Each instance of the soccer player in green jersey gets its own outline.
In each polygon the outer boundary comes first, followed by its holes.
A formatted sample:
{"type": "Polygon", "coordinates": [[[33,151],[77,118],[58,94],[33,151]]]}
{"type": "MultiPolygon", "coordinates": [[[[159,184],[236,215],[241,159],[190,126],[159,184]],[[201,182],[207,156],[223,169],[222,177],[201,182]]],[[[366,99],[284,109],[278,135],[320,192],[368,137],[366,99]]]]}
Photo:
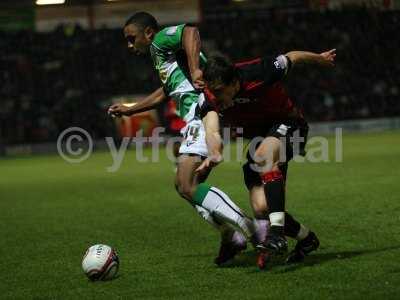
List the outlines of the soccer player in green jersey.
{"type": "Polygon", "coordinates": [[[109,113],[115,116],[130,115],[151,109],[165,100],[168,96],[173,98],[176,102],[179,116],[184,119],[187,125],[182,129],[183,139],[180,149],[175,183],[178,193],[192,204],[203,218],[221,231],[222,237],[220,252],[215,262],[219,265],[231,259],[237,253],[246,247],[246,239],[237,231],[232,230],[229,225],[239,229],[248,239],[255,239],[256,226],[228,196],[217,188],[204,183],[211,169],[222,160],[222,141],[219,131],[219,123],[218,114],[207,105],[204,95],[201,91],[204,85],[200,65],[206,62],[204,55],[200,52],[200,36],[197,28],[186,24],[168,27],[160,30],[156,19],[151,15],[145,12],[139,12],[130,17],[124,26],[124,34],[128,44],[128,48],[137,54],[143,54],[150,51],[154,67],[158,73],[163,86],[135,105],[129,107],[122,104],[114,104],[109,109],[109,113]]]}

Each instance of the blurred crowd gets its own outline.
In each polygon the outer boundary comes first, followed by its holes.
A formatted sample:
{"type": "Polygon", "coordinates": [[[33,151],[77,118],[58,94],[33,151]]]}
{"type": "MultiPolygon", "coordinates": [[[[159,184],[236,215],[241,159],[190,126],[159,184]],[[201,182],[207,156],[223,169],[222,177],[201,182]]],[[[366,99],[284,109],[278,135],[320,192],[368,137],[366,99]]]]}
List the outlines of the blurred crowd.
{"type": "Polygon", "coordinates": [[[337,65],[333,70],[327,70],[310,66],[293,69],[287,81],[288,89],[293,99],[304,107],[308,121],[325,121],[400,115],[399,89],[400,85],[400,57],[395,54],[400,45],[400,39],[397,35],[397,29],[400,25],[400,12],[384,12],[360,10],[350,11],[328,11],[324,13],[292,13],[281,10],[271,10],[266,13],[257,12],[242,14],[227,14],[224,19],[214,14],[207,21],[201,36],[213,40],[213,47],[230,54],[232,58],[239,60],[245,57],[255,57],[261,55],[275,55],[293,50],[307,50],[319,52],[337,48],[337,65]],[[221,38],[211,38],[217,33],[221,38]]]}
{"type": "MultiPolygon", "coordinates": [[[[309,66],[294,68],[287,81],[289,91],[295,102],[304,107],[307,118],[311,121],[326,121],[361,118],[400,116],[399,90],[400,86],[400,57],[396,54],[400,46],[400,40],[396,31],[400,24],[400,13],[359,10],[336,12],[292,12],[280,10],[269,10],[264,12],[235,12],[206,15],[199,27],[206,53],[216,50],[227,54],[235,60],[245,59],[262,55],[274,55],[293,50],[310,50],[319,52],[333,48],[337,49],[337,65],[335,69],[329,70],[309,66]]],[[[0,32],[0,139],[5,143],[28,143],[54,141],[62,130],[71,126],[80,126],[86,129],[97,139],[113,132],[113,122],[105,114],[106,109],[116,96],[148,93],[160,85],[159,81],[152,69],[150,57],[142,58],[129,54],[121,30],[107,29],[88,31],[75,26],[62,26],[50,33],[19,32],[15,33],[0,32]]]]}

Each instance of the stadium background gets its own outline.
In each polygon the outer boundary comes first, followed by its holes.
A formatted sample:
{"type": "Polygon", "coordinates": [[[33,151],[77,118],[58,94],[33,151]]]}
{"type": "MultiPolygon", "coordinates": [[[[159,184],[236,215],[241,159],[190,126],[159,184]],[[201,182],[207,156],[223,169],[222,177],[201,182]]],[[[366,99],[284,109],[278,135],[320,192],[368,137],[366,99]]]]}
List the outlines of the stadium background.
{"type": "MultiPolygon", "coordinates": [[[[374,298],[398,299],[400,291],[398,218],[400,137],[400,61],[399,50],[400,0],[311,0],[307,1],[249,0],[236,1],[158,0],[66,0],[64,4],[43,6],[29,0],[1,0],[0,5],[0,171],[0,193],[2,270],[0,288],[5,298],[109,298],[254,298],[266,296],[321,299],[374,298]],[[236,268],[217,270],[211,262],[218,246],[217,239],[176,195],[172,185],[173,165],[164,159],[158,164],[140,165],[130,156],[116,174],[107,173],[104,168],[112,163],[110,155],[100,151],[82,165],[72,166],[53,153],[58,135],[65,129],[74,126],[83,127],[98,142],[107,136],[122,137],[117,124],[105,114],[112,101],[138,99],[160,85],[149,58],[138,58],[128,53],[121,29],[124,20],[136,10],[147,10],[160,19],[162,25],[190,22],[198,24],[205,52],[219,50],[237,60],[268,54],[277,54],[294,49],[318,51],[337,48],[337,65],[333,71],[327,72],[312,68],[295,70],[287,83],[292,97],[304,110],[313,128],[328,134],[336,125],[344,128],[344,164],[293,164],[289,183],[289,205],[320,233],[323,243],[322,251],[302,267],[288,268],[280,267],[261,276],[255,269],[251,253],[240,258],[236,268]],[[109,242],[119,250],[122,262],[121,279],[100,286],[86,284],[79,265],[85,247],[99,241],[109,242]]],[[[211,179],[226,189],[249,212],[238,163],[225,163],[211,179]]],[[[168,128],[166,107],[161,107],[149,116],[168,128]]],[[[139,117],[137,128],[149,127],[145,120],[139,117]]]]}
{"type": "MultiPolygon", "coordinates": [[[[170,6],[163,1],[91,1],[67,1],[70,5],[47,8],[19,6],[10,1],[9,9],[2,9],[2,14],[8,14],[8,18],[2,18],[0,57],[1,101],[0,114],[1,118],[0,137],[3,145],[55,141],[61,131],[71,126],[85,127],[96,139],[113,134],[114,124],[108,119],[104,111],[114,98],[128,95],[145,94],[155,89],[160,84],[156,75],[152,70],[150,60],[129,55],[119,26],[134,8],[153,8],[157,17],[172,24],[178,22],[198,22],[205,52],[217,50],[227,54],[236,60],[268,54],[272,55],[295,49],[305,49],[320,51],[334,47],[338,50],[338,63],[334,72],[321,72],[317,69],[308,68],[304,76],[292,75],[289,90],[296,102],[302,104],[310,121],[324,121],[389,117],[400,116],[398,76],[400,69],[399,56],[395,54],[400,45],[396,33],[400,15],[395,1],[366,1],[370,6],[357,7],[357,1],[201,1],[201,6],[195,1],[172,1],[170,6]],[[112,10],[113,5],[120,5],[113,16],[105,15],[104,10],[112,10]],[[175,6],[189,7],[181,14],[173,14],[175,6]],[[166,9],[164,13],[156,7],[163,2],[166,9]],[[106,6],[100,9],[96,20],[96,6],[106,6]],[[93,3],[88,7],[82,3],[93,3]],[[351,2],[350,6],[340,5],[351,2]]],[[[160,120],[163,124],[163,113],[159,111],[160,120]]],[[[7,7],[7,0],[0,5],[7,7]]]]}

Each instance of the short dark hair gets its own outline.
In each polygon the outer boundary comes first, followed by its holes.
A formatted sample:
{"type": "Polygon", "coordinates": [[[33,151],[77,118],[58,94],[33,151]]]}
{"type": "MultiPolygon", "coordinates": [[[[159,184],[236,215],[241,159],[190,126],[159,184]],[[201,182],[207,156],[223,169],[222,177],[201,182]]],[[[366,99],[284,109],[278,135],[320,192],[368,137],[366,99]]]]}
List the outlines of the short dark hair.
{"type": "Polygon", "coordinates": [[[146,12],[137,12],[128,19],[125,24],[125,27],[131,24],[133,24],[141,28],[142,29],[146,29],[144,28],[149,27],[156,31],[158,31],[159,26],[157,20],[150,14],[146,12]]]}
{"type": "Polygon", "coordinates": [[[207,62],[203,74],[204,79],[208,82],[215,82],[217,81],[225,85],[228,85],[234,82],[238,78],[238,74],[236,69],[232,61],[227,57],[221,54],[214,54],[208,57],[207,62]]]}

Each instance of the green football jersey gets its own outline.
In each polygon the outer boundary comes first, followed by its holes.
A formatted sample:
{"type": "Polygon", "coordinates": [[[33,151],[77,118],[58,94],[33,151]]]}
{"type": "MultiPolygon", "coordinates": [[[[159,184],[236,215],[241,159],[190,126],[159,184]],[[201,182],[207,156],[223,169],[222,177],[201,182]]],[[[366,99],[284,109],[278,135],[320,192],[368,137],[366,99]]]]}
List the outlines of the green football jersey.
{"type": "MultiPolygon", "coordinates": [[[[185,119],[189,111],[193,104],[198,102],[199,92],[194,89],[190,81],[190,72],[187,63],[187,58],[182,46],[182,41],[183,30],[186,24],[183,24],[175,26],[167,27],[156,34],[150,48],[150,50],[154,66],[158,73],[161,81],[167,94],[175,100],[177,104],[178,115],[185,119]]],[[[200,52],[200,65],[204,65],[206,61],[204,54],[200,52]]]]}

